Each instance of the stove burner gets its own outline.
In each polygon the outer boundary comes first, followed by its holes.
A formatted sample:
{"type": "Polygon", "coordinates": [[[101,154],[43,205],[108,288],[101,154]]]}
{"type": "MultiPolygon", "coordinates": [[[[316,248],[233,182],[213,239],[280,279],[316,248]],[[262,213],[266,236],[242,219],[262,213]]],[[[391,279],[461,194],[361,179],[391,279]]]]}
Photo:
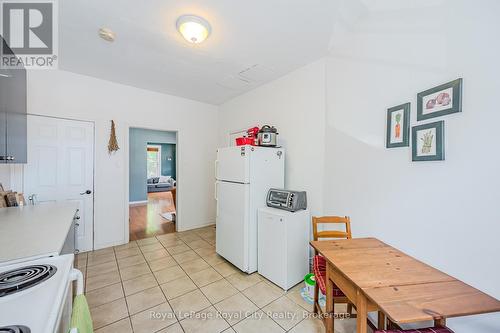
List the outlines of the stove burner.
{"type": "MultiPolygon", "coordinates": [[[[57,270],[56,266],[48,265],[31,265],[33,266],[28,266],[1,273],[0,274],[0,297],[7,296],[34,286],[50,278],[57,270]]],[[[0,333],[5,332],[0,329],[0,333]]],[[[22,333],[26,331],[18,331],[22,333]]],[[[6,332],[11,332],[7,330],[6,332]]]]}
{"type": "Polygon", "coordinates": [[[31,331],[28,327],[20,325],[16,325],[12,326],[0,327],[0,333],[31,333],[31,331]]]}

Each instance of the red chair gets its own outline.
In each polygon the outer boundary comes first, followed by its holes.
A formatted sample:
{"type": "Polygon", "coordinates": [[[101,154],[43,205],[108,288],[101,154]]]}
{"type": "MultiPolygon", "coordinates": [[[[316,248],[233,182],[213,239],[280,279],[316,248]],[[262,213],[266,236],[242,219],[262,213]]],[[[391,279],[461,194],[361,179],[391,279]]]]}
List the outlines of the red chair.
{"type": "MultiPolygon", "coordinates": [[[[313,259],[313,270],[319,290],[324,294],[326,294],[326,262],[325,258],[319,255],[315,255],[313,259]]],[[[344,293],[338,288],[339,287],[334,286],[333,291],[333,297],[345,297],[344,293]]]]}

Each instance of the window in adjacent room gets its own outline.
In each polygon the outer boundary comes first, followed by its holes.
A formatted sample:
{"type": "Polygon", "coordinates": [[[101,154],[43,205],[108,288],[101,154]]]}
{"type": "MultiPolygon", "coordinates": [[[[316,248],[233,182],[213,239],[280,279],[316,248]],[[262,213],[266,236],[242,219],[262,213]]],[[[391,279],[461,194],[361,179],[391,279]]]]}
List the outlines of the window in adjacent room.
{"type": "Polygon", "coordinates": [[[147,178],[159,177],[161,174],[161,146],[157,145],[148,145],[147,148],[147,178]]]}

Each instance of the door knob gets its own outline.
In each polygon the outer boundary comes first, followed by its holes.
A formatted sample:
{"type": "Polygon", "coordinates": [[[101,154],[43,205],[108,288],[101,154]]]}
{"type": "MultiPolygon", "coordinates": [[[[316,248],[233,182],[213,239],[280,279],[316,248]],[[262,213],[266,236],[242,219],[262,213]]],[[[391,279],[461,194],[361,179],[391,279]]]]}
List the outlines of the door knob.
{"type": "Polygon", "coordinates": [[[92,193],[92,191],[90,190],[86,190],[85,192],[81,192],[80,195],[84,195],[87,194],[88,195],[92,193]]]}
{"type": "Polygon", "coordinates": [[[37,197],[36,199],[37,195],[36,194],[32,194],[28,196],[28,199],[31,205],[33,205],[37,204],[37,197]]]}

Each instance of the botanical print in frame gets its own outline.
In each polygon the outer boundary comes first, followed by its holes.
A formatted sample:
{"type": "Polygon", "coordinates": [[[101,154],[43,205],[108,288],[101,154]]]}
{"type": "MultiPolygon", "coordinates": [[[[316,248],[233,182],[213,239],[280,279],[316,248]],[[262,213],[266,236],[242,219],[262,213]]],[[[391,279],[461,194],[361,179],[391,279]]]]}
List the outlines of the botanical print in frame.
{"type": "Polygon", "coordinates": [[[386,148],[405,147],[409,146],[410,106],[410,103],[406,103],[401,105],[390,108],[387,111],[387,123],[386,144],[386,148]]]}
{"type": "Polygon", "coordinates": [[[418,93],[417,98],[417,119],[418,121],[441,116],[462,111],[462,78],[449,82],[422,92],[418,93]]]}
{"type": "Polygon", "coordinates": [[[423,161],[444,160],[444,120],[432,123],[416,126],[412,128],[412,161],[423,161]]]}

